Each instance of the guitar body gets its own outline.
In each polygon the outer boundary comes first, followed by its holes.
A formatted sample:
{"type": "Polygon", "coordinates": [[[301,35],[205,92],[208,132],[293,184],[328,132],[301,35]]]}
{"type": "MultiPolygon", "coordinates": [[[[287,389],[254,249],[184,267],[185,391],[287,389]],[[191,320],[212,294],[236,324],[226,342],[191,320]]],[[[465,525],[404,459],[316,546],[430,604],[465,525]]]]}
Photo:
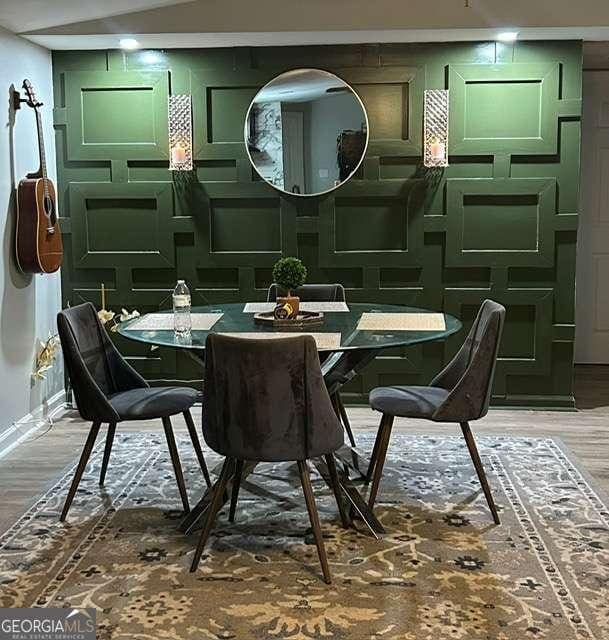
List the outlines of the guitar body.
{"type": "Polygon", "coordinates": [[[28,177],[20,181],[18,186],[17,197],[16,254],[19,267],[24,273],[51,273],[57,271],[62,263],[63,251],[61,234],[58,222],[55,188],[51,180],[40,177],[32,178],[28,177]]]}

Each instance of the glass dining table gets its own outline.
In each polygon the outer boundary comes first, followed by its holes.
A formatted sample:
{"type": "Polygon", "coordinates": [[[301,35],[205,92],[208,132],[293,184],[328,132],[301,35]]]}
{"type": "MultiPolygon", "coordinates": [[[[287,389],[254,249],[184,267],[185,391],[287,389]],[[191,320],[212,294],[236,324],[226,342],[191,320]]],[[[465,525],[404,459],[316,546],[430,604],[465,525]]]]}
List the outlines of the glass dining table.
{"type": "MultiPolygon", "coordinates": [[[[216,304],[192,308],[193,329],[188,336],[180,336],[173,332],[171,310],[146,315],[118,324],[117,331],[126,338],[156,346],[182,349],[199,364],[204,367],[206,337],[211,333],[222,333],[248,338],[271,338],[310,333],[316,340],[328,392],[334,401],[343,386],[355,377],[380,353],[385,350],[445,339],[461,329],[461,322],[451,315],[413,307],[372,303],[308,303],[307,309],[324,314],[321,322],[309,328],[288,329],[260,323],[255,315],[273,308],[273,303],[242,303],[216,304]]],[[[373,535],[378,536],[385,531],[367,504],[354,482],[365,477],[368,465],[368,457],[355,447],[346,445],[336,453],[341,463],[340,482],[344,494],[351,506],[350,512],[361,519],[373,535]],[[352,479],[353,471],[357,477],[352,479]]],[[[210,492],[206,491],[195,507],[183,519],[180,528],[188,534],[199,525],[209,505],[210,492]]],[[[329,483],[329,472],[320,459],[314,463],[322,476],[329,483]]],[[[244,469],[243,476],[253,471],[257,463],[251,460],[244,469]]]]}

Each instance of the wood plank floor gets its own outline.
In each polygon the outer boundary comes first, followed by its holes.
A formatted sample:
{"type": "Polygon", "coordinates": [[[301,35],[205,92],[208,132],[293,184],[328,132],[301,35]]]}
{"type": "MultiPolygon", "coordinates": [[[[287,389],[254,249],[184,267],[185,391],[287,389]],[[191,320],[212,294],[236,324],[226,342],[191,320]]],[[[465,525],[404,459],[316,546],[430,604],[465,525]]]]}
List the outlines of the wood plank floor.
{"type": "MultiPolygon", "coordinates": [[[[609,494],[609,366],[589,366],[576,368],[576,386],[577,412],[513,410],[494,409],[487,417],[475,424],[474,433],[479,434],[492,434],[530,436],[549,436],[561,438],[603,489],[609,494]]],[[[0,460],[0,533],[9,527],[38,496],[57,480],[63,469],[75,462],[80,454],[89,426],[81,421],[75,412],[69,412],[50,428],[38,432],[0,460]]],[[[436,433],[459,434],[458,425],[438,425],[423,421],[397,419],[395,427],[396,431],[411,433],[436,433]]],[[[350,407],[348,411],[356,436],[358,431],[376,429],[380,415],[364,407],[350,407]]],[[[123,423],[117,428],[123,432],[161,429],[161,421],[123,423]]],[[[181,416],[175,419],[176,430],[186,430],[181,416]]],[[[110,462],[109,474],[113,468],[110,462]]]]}

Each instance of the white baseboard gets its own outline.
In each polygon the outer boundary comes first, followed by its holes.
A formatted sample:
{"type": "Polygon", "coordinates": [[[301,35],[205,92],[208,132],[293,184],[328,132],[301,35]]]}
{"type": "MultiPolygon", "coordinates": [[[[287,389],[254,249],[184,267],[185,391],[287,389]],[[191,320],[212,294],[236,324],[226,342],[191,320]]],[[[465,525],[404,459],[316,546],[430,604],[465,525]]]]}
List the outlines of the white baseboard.
{"type": "Polygon", "coordinates": [[[0,459],[7,454],[33,434],[50,423],[50,418],[60,417],[67,409],[65,399],[65,390],[61,389],[43,404],[13,424],[0,434],[0,459]]]}

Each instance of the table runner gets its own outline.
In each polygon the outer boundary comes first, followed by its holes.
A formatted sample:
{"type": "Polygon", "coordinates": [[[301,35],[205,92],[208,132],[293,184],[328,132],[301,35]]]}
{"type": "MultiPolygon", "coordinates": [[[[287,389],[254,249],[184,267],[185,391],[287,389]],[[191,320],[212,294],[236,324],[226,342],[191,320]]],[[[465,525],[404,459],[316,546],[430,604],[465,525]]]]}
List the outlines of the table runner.
{"type": "MultiPolygon", "coordinates": [[[[300,302],[299,306],[301,311],[324,312],[348,312],[349,308],[345,302],[316,302],[310,301],[308,302],[300,302]]],[[[249,302],[245,304],[243,311],[245,313],[261,313],[273,311],[276,305],[274,302],[249,302]]]]}
{"type": "MultiPolygon", "coordinates": [[[[124,329],[127,330],[173,330],[174,326],[174,321],[173,314],[169,313],[149,313],[135,320],[124,329]]],[[[209,331],[223,315],[222,313],[191,313],[192,330],[209,331]]]]}
{"type": "Polygon", "coordinates": [[[220,334],[239,338],[256,339],[270,339],[285,338],[306,335],[310,335],[315,339],[318,349],[324,350],[329,350],[339,348],[341,343],[341,333],[288,332],[229,332],[220,334]]]}
{"type": "Polygon", "coordinates": [[[446,325],[444,315],[440,313],[363,313],[358,324],[358,330],[381,331],[441,331],[446,329],[446,325]]]}

